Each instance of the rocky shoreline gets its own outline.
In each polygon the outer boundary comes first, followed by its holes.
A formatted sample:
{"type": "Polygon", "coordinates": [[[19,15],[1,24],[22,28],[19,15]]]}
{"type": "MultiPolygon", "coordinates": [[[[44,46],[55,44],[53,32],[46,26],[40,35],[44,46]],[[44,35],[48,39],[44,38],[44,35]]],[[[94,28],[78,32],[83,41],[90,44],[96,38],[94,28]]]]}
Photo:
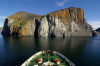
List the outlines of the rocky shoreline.
{"type": "Polygon", "coordinates": [[[63,38],[67,36],[93,36],[94,31],[93,30],[91,26],[91,25],[88,24],[85,18],[84,11],[84,10],[80,8],[70,7],[72,8],[63,9],[53,12],[50,13],[46,15],[40,15],[32,14],[24,12],[19,12],[15,14],[8,17],[5,21],[5,22],[2,32],[3,35],[10,35],[14,36],[12,35],[19,36],[33,36],[48,37],[63,37],[63,38]]]}

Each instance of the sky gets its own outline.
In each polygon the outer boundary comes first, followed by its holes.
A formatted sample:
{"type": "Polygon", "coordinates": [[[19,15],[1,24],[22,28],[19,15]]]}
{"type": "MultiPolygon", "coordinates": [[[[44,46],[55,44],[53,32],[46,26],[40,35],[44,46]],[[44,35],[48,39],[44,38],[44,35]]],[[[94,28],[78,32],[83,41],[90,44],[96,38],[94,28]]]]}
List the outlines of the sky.
{"type": "Polygon", "coordinates": [[[43,15],[47,14],[47,13],[61,9],[72,7],[76,7],[84,9],[85,15],[87,22],[93,26],[93,28],[97,28],[100,27],[100,0],[0,0],[0,27],[3,27],[5,18],[6,18],[11,15],[15,13],[20,11],[24,11],[26,12],[38,14],[43,15]]]}

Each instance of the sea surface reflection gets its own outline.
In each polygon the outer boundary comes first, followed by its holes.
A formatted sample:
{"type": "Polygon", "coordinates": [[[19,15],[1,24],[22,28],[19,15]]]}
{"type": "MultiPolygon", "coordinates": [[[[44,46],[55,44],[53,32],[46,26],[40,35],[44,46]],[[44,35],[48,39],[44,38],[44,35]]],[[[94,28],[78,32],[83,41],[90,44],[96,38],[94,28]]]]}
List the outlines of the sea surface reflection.
{"type": "Polygon", "coordinates": [[[100,36],[94,37],[95,38],[89,37],[67,37],[66,39],[60,38],[56,39],[58,38],[53,39],[47,38],[42,38],[26,37],[3,37],[1,34],[0,37],[0,66],[18,66],[20,65],[25,61],[31,56],[35,53],[41,50],[53,50],[58,51],[63,54],[67,57],[78,66],[99,66],[100,64],[100,57],[99,59],[100,55],[100,36]],[[98,55],[91,55],[91,52],[92,54],[94,53],[98,55]],[[98,49],[97,53],[96,51],[95,53],[96,49],[98,49]],[[96,47],[95,45],[96,43],[96,47]]]}

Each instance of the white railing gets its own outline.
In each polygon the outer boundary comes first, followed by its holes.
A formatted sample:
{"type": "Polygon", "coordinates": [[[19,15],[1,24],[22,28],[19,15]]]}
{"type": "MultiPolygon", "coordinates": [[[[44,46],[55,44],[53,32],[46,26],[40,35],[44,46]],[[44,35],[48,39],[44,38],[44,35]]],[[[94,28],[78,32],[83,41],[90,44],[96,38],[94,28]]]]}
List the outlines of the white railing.
{"type": "Polygon", "coordinates": [[[71,66],[77,66],[66,57],[62,54],[56,51],[56,54],[60,56],[65,59],[65,61],[69,63],[70,65],[71,66]]]}

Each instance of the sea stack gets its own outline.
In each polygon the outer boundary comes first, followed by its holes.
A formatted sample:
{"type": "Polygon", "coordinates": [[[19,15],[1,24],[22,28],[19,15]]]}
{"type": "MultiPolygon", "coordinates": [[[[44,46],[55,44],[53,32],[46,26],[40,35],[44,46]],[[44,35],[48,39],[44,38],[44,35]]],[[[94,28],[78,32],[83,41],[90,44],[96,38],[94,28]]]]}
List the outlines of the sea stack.
{"type": "Polygon", "coordinates": [[[3,35],[9,35],[24,36],[33,36],[48,37],[59,37],[74,36],[91,36],[93,35],[93,31],[92,27],[88,24],[85,18],[84,11],[84,10],[80,8],[70,7],[72,8],[63,9],[53,12],[50,13],[46,15],[42,15],[42,16],[40,15],[32,14],[24,12],[19,12],[9,17],[5,20],[5,22],[2,32],[3,35]]]}

